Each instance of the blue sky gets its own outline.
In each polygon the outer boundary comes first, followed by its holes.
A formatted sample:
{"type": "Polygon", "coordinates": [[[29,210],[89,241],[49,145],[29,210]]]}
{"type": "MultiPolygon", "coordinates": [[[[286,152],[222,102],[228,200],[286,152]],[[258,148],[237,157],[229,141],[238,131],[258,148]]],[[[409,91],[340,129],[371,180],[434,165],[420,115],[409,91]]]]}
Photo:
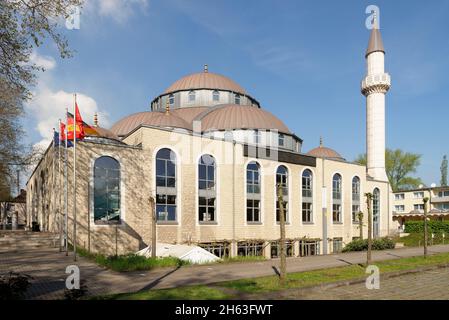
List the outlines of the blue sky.
{"type": "Polygon", "coordinates": [[[226,75],[240,84],[266,108],[283,120],[291,130],[304,140],[303,153],[317,146],[321,134],[326,146],[332,147],[350,161],[365,150],[365,99],[360,92],[360,82],[365,74],[365,52],[369,36],[365,24],[367,4],[380,6],[380,26],[386,51],[386,70],[392,76],[392,86],[386,98],[387,146],[422,154],[422,162],[417,174],[428,184],[439,181],[439,168],[443,154],[449,154],[449,92],[446,86],[449,72],[448,1],[328,1],[278,1],[256,0],[237,1],[169,0],[88,0],[87,7],[82,11],[80,30],[63,30],[75,52],[73,59],[60,60],[54,45],[47,44],[37,49],[34,60],[47,67],[47,71],[39,76],[34,99],[27,106],[28,116],[26,120],[27,142],[36,143],[51,137],[51,127],[57,125],[57,118],[62,116],[73,92],[78,92],[81,111],[89,123],[94,111],[100,112],[100,124],[108,126],[130,113],[148,110],[150,101],[173,82],[184,75],[202,70],[202,65],[208,63],[210,71],[226,75]]]}

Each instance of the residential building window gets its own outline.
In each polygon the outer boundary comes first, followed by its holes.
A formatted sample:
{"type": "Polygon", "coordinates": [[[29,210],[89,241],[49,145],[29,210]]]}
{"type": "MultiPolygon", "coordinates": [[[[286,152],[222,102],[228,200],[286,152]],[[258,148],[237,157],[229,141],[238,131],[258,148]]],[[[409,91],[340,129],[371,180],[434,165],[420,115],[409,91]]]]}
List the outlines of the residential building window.
{"type": "Polygon", "coordinates": [[[302,178],[302,222],[309,223],[313,222],[313,175],[311,170],[307,169],[303,171],[302,178]]]}
{"type": "Polygon", "coordinates": [[[241,98],[239,94],[236,94],[235,97],[235,104],[238,104],[238,106],[241,102],[241,98]]]}
{"type": "Polygon", "coordinates": [[[278,134],[278,146],[284,146],[284,135],[282,134],[278,134]]]}
{"type": "Polygon", "coordinates": [[[157,152],[156,157],[156,212],[158,221],[176,221],[176,197],[177,199],[176,190],[176,156],[174,152],[166,147],[157,152]]]}
{"type": "Polygon", "coordinates": [[[359,223],[358,214],[360,211],[360,178],[356,176],[354,176],[352,182],[352,221],[356,223],[359,223]]]}
{"type": "Polygon", "coordinates": [[[215,90],[214,90],[212,95],[213,97],[213,101],[218,102],[220,98],[220,95],[219,91],[215,90]]]}
{"type": "Polygon", "coordinates": [[[395,212],[404,212],[405,210],[405,206],[403,205],[395,205],[395,212]]]}
{"type": "Polygon", "coordinates": [[[203,155],[200,159],[198,165],[198,173],[199,215],[199,222],[216,222],[216,165],[214,157],[210,155],[203,155]]]}
{"type": "Polygon", "coordinates": [[[414,198],[416,199],[420,199],[424,198],[424,192],[414,192],[413,195],[414,193],[414,198]]]}
{"type": "Polygon", "coordinates": [[[445,190],[447,191],[439,191],[438,193],[438,197],[449,197],[449,190],[445,190]]]}
{"type": "Polygon", "coordinates": [[[190,102],[194,102],[196,99],[196,95],[195,91],[191,90],[193,91],[189,91],[188,96],[188,101],[190,102]]]}
{"type": "Polygon", "coordinates": [[[175,105],[174,104],[175,99],[174,94],[170,94],[169,97],[169,105],[171,106],[175,105]]]}
{"type": "Polygon", "coordinates": [[[337,173],[338,174],[334,174],[332,182],[332,204],[333,222],[336,223],[341,223],[343,222],[342,215],[342,179],[341,175],[337,173]]]}
{"type": "Polygon", "coordinates": [[[277,196],[278,184],[280,184],[282,189],[284,212],[285,221],[287,222],[288,220],[288,171],[286,167],[282,165],[278,167],[276,175],[276,221],[279,222],[280,220],[280,211],[279,202],[277,196]]]}
{"type": "Polygon", "coordinates": [[[399,193],[401,194],[395,194],[395,200],[404,200],[405,196],[404,193],[399,193]]]}
{"type": "Polygon", "coordinates": [[[424,209],[424,204],[414,204],[414,210],[418,210],[423,211],[424,209]]]}
{"type": "Polygon", "coordinates": [[[334,238],[332,239],[333,249],[333,253],[338,253],[342,252],[343,244],[343,239],[341,238],[334,238]]]}
{"type": "Polygon", "coordinates": [[[239,241],[237,244],[237,252],[238,256],[263,256],[264,242],[265,241],[239,241]]]}
{"type": "Polygon", "coordinates": [[[118,224],[121,220],[121,211],[120,209],[121,205],[120,182],[120,165],[118,161],[111,157],[107,156],[102,156],[95,160],[94,165],[94,202],[93,206],[94,214],[94,224],[118,224]]]}
{"type": "MultiPolygon", "coordinates": [[[[279,258],[281,249],[280,248],[280,241],[272,241],[270,244],[271,258],[279,258]]],[[[285,241],[286,255],[288,257],[293,257],[294,255],[294,242],[291,240],[287,240],[285,241]]]]}

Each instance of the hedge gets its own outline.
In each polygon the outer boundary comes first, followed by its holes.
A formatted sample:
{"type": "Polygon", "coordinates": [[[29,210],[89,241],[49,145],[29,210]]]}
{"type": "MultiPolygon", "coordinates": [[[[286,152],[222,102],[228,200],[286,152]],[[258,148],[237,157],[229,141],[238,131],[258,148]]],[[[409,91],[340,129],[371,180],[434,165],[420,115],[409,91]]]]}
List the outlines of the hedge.
{"type": "MultiPolygon", "coordinates": [[[[391,239],[387,237],[383,237],[385,238],[381,238],[373,239],[372,244],[372,250],[379,250],[394,249],[395,247],[395,242],[391,239]]],[[[358,239],[350,242],[343,248],[342,252],[359,251],[364,251],[368,250],[368,242],[367,238],[362,240],[358,239]]]]}
{"type": "MultiPolygon", "coordinates": [[[[449,221],[439,221],[432,220],[428,221],[428,232],[433,233],[444,233],[449,234],[449,221]]],[[[405,224],[405,232],[408,233],[423,233],[424,231],[424,221],[406,221],[405,224]]]]}

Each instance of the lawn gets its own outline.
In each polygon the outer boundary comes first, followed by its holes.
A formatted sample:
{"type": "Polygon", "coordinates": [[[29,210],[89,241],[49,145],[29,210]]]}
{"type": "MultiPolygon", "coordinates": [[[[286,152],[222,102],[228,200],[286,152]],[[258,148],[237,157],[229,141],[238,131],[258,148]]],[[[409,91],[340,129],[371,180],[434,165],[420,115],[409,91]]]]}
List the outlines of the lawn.
{"type": "MultiPolygon", "coordinates": [[[[424,242],[424,237],[423,233],[410,233],[408,236],[395,238],[395,241],[404,243],[404,245],[410,247],[415,246],[423,246],[424,242]]],[[[428,241],[429,245],[432,244],[448,244],[449,242],[448,235],[446,235],[446,238],[443,238],[441,233],[438,233],[434,234],[434,238],[432,240],[431,233],[429,233],[429,237],[428,241]]]]}
{"type": "MultiPolygon", "coordinates": [[[[279,286],[278,276],[271,276],[215,283],[213,287],[203,286],[189,286],[170,289],[152,290],[134,293],[126,293],[101,297],[101,299],[211,299],[229,299],[237,297],[238,293],[249,294],[260,294],[294,288],[301,288],[340,281],[345,280],[362,279],[366,277],[365,268],[359,265],[352,265],[343,267],[316,270],[304,272],[288,274],[288,280],[285,286],[279,286]]],[[[381,274],[391,272],[408,270],[412,270],[421,267],[444,264],[449,264],[449,252],[444,254],[432,255],[426,258],[422,257],[414,257],[383,261],[374,263],[380,268],[381,274]]]]}

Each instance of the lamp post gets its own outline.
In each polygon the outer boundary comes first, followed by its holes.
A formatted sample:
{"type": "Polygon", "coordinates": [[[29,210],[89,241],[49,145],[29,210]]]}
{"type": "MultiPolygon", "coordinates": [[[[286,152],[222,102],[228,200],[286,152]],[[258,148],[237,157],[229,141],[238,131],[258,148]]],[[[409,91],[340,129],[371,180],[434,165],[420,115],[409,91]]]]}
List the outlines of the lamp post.
{"type": "Polygon", "coordinates": [[[427,197],[423,198],[424,214],[424,256],[426,259],[427,255],[427,249],[428,237],[427,218],[427,203],[429,199],[430,198],[427,197]]]}

